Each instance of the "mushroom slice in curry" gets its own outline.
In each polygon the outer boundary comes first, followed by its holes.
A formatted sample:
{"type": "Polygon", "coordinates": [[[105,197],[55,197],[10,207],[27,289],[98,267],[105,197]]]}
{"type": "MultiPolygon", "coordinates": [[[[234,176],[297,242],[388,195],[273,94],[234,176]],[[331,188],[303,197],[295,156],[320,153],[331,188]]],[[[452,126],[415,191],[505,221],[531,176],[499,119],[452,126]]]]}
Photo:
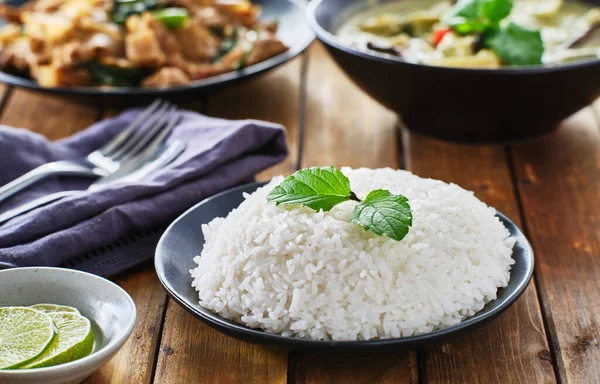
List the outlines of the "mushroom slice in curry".
{"type": "Polygon", "coordinates": [[[600,50],[600,8],[582,2],[565,0],[487,0],[484,7],[480,0],[460,0],[456,2],[445,0],[404,0],[376,6],[354,15],[343,23],[337,33],[343,41],[378,54],[394,56],[402,61],[438,66],[478,68],[495,68],[518,65],[551,65],[597,58],[600,50]]]}

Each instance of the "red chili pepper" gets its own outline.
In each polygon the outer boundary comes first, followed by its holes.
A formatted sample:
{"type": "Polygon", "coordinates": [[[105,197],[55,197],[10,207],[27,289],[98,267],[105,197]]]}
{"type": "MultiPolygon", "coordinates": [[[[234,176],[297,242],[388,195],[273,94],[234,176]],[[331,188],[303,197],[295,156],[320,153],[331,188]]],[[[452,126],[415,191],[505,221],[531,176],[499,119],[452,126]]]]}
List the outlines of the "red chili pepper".
{"type": "Polygon", "coordinates": [[[445,28],[439,29],[433,32],[432,37],[432,42],[434,46],[436,46],[440,43],[447,33],[451,32],[452,30],[449,26],[445,28]]]}

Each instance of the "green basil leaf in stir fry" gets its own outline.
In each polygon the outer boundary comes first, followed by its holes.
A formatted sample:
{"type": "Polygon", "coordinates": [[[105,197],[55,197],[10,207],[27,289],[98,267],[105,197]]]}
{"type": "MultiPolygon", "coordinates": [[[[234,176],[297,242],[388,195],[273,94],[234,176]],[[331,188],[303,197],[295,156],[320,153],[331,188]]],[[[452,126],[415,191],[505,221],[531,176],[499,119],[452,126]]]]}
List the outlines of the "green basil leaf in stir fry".
{"type": "Polygon", "coordinates": [[[217,25],[213,26],[209,26],[208,28],[212,33],[220,38],[224,38],[227,37],[225,33],[225,27],[222,25],[217,25]]]}
{"type": "Polygon", "coordinates": [[[540,31],[538,30],[531,30],[520,26],[514,23],[510,23],[506,28],[493,30],[486,36],[485,43],[489,48],[493,49],[499,57],[509,65],[538,65],[542,64],[542,56],[544,51],[544,47],[540,31]]]}
{"type": "Polygon", "coordinates": [[[239,39],[239,34],[238,29],[234,27],[229,37],[224,36],[224,31],[220,31],[223,33],[223,40],[220,45],[219,50],[217,54],[213,59],[213,63],[221,61],[223,57],[227,54],[232,50],[233,50],[238,43],[239,39]]]}
{"type": "Polygon", "coordinates": [[[233,70],[240,70],[246,67],[248,59],[251,53],[254,48],[258,35],[256,31],[252,30],[246,32],[244,41],[242,39],[243,54],[241,58],[233,65],[233,70]]]}
{"type": "Polygon", "coordinates": [[[110,13],[111,21],[112,21],[118,24],[124,24],[129,16],[142,13],[146,11],[152,10],[158,8],[159,4],[159,0],[114,0],[114,3],[110,13]]]}
{"type": "Polygon", "coordinates": [[[89,63],[87,67],[95,82],[101,85],[105,85],[119,87],[134,87],[139,85],[142,79],[148,75],[149,71],[145,68],[126,68],[113,65],[107,65],[94,61],[89,63]]]}
{"type": "Polygon", "coordinates": [[[152,16],[155,20],[159,21],[163,24],[168,28],[173,30],[177,30],[185,25],[189,18],[189,13],[187,9],[183,8],[165,8],[161,9],[155,10],[151,12],[152,16]]]}

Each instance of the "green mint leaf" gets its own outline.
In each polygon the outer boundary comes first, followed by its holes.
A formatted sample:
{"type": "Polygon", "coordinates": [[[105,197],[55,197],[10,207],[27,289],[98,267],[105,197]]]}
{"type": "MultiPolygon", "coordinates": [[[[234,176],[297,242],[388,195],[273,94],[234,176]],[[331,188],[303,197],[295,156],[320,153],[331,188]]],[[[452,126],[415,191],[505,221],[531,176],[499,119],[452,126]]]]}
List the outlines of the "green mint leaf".
{"type": "Polygon", "coordinates": [[[412,223],[412,215],[409,203],[407,198],[401,195],[394,195],[386,190],[373,190],[365,199],[365,200],[357,205],[350,220],[351,223],[356,224],[379,235],[384,235],[398,241],[402,240],[407,234],[412,223]]]}
{"type": "Polygon", "coordinates": [[[480,9],[481,7],[480,0],[460,0],[452,7],[448,14],[449,18],[461,17],[467,20],[474,20],[479,19],[480,15],[480,9]]]}
{"type": "Polygon", "coordinates": [[[485,22],[482,16],[482,0],[459,0],[449,12],[447,17],[445,17],[444,23],[451,27],[459,34],[463,35],[477,33],[481,33],[487,30],[488,26],[485,22]]]}
{"type": "Polygon", "coordinates": [[[540,31],[527,29],[511,22],[506,28],[494,30],[490,31],[486,37],[485,45],[490,48],[505,62],[510,65],[537,65],[542,64],[542,56],[544,51],[544,47],[540,31]]]}
{"type": "Polygon", "coordinates": [[[487,19],[492,22],[498,22],[508,16],[512,10],[513,4],[513,0],[481,0],[481,12],[483,16],[487,19]]]}
{"type": "Polygon", "coordinates": [[[463,35],[477,33],[481,33],[487,30],[488,26],[482,22],[478,21],[471,20],[467,20],[461,17],[457,17],[452,19],[447,20],[447,24],[452,28],[459,34],[463,35]]]}
{"type": "Polygon", "coordinates": [[[307,206],[315,210],[321,210],[328,211],[336,205],[345,201],[350,200],[351,196],[350,183],[348,178],[339,170],[334,167],[330,166],[321,168],[316,167],[300,170],[288,177],[278,186],[273,189],[267,197],[267,200],[279,204],[291,205],[291,204],[307,206]]]}
{"type": "Polygon", "coordinates": [[[513,0],[462,0],[457,2],[449,12],[447,17],[445,17],[444,23],[451,27],[458,33],[463,35],[477,33],[483,33],[490,29],[497,28],[500,21],[509,15],[513,6],[513,0]]]}

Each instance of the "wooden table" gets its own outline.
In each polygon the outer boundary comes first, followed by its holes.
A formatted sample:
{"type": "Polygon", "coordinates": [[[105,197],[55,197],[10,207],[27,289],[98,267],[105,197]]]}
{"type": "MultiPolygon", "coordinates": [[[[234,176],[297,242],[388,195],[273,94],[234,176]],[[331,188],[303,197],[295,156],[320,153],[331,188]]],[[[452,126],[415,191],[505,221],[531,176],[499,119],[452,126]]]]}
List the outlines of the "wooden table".
{"type": "MultiPolygon", "coordinates": [[[[321,45],[315,44],[304,55],[268,74],[240,85],[230,87],[194,103],[194,108],[210,115],[232,118],[254,118],[278,122],[287,126],[290,155],[285,162],[258,175],[263,180],[278,174],[290,174],[300,167],[321,165],[405,168],[419,175],[456,183],[475,192],[479,198],[505,213],[522,227],[531,241],[536,254],[535,278],[515,305],[491,323],[471,333],[424,350],[401,352],[376,357],[348,358],[328,358],[303,355],[240,342],[217,333],[191,316],[167,297],[150,264],[120,276],[115,280],[131,294],[137,305],[139,318],[133,335],[117,356],[86,383],[374,383],[600,383],[600,104],[586,108],[567,120],[557,132],[537,140],[503,146],[467,146],[438,141],[414,135],[400,129],[396,116],[366,96],[335,66],[321,45]]],[[[29,128],[54,139],[70,135],[105,115],[114,112],[36,94],[24,90],[3,88],[1,123],[29,128]]]]}

